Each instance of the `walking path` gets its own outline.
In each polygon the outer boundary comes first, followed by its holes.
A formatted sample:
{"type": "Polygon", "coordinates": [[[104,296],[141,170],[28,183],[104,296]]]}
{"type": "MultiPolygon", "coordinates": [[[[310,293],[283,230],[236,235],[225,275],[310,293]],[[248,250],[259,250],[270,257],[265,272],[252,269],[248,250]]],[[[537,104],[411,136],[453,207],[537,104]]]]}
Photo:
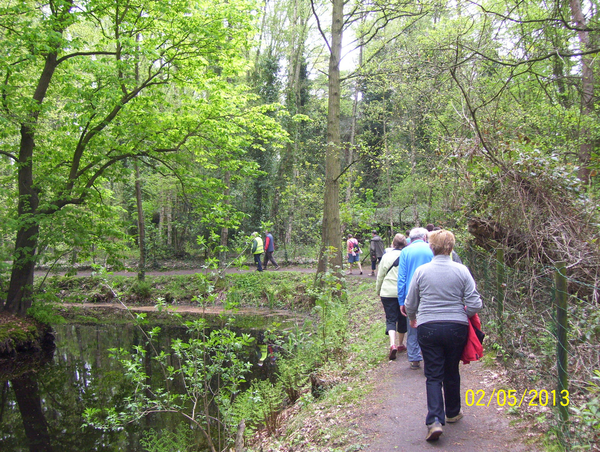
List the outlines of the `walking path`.
{"type": "Polygon", "coordinates": [[[487,369],[479,362],[461,365],[461,391],[463,395],[463,407],[464,417],[455,424],[446,424],[442,435],[438,441],[429,443],[424,440],[427,430],[424,423],[427,410],[425,388],[425,378],[422,370],[410,370],[405,354],[400,354],[397,360],[380,369],[379,382],[373,393],[377,396],[367,406],[362,417],[361,427],[367,437],[371,438],[366,452],[408,452],[437,450],[463,452],[498,451],[522,452],[541,450],[534,444],[526,444],[532,440],[523,430],[509,425],[510,417],[493,402],[487,407],[466,406],[464,395],[467,390],[483,390],[489,395],[498,382],[494,380],[494,372],[487,369]]]}

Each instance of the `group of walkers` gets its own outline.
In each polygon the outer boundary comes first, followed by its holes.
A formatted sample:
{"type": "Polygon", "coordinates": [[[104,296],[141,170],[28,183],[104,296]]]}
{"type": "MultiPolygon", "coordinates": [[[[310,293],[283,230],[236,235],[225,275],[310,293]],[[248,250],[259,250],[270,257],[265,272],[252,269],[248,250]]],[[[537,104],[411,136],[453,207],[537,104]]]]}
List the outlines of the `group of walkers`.
{"type": "MultiPolygon", "coordinates": [[[[369,253],[371,258],[371,271],[370,276],[375,276],[375,271],[386,250],[383,241],[376,231],[373,231],[371,240],[370,241],[369,253]]],[[[360,255],[362,252],[358,240],[351,234],[349,233],[347,243],[347,254],[349,266],[349,270],[346,274],[352,274],[353,264],[355,261],[360,273],[362,276],[362,267],[360,259],[360,255]]]]}
{"type": "MultiPolygon", "coordinates": [[[[455,238],[452,232],[428,225],[427,229],[418,227],[411,230],[408,235],[395,234],[391,248],[382,252],[381,240],[374,231],[370,249],[372,268],[372,275],[378,263],[376,291],[381,298],[386,320],[386,333],[389,337],[389,360],[395,360],[398,354],[406,351],[410,369],[418,370],[424,362],[428,413],[426,417],[427,441],[436,441],[443,432],[444,423],[455,423],[463,417],[461,406],[459,365],[465,346],[469,347],[474,335],[470,321],[478,325],[479,320],[476,315],[482,308],[482,301],[473,278],[454,250],[455,238]]],[[[348,245],[348,261],[351,262],[350,245],[348,245]]]]}
{"type": "MultiPolygon", "coordinates": [[[[386,320],[386,333],[389,337],[389,360],[395,360],[400,353],[406,352],[410,369],[419,370],[422,362],[426,379],[427,409],[426,422],[427,430],[426,441],[438,440],[446,422],[455,423],[463,417],[461,407],[459,361],[468,362],[474,348],[481,347],[473,329],[480,326],[477,314],[482,308],[482,301],[470,272],[454,250],[455,238],[452,232],[428,224],[427,228],[418,227],[406,232],[408,237],[402,234],[395,234],[391,248],[386,249],[380,236],[373,230],[369,250],[371,261],[371,277],[377,269],[376,292],[381,298],[386,320]]],[[[252,234],[252,251],[258,271],[263,271],[261,256],[265,252],[264,269],[270,261],[278,271],[279,267],[273,257],[274,245],[272,235],[267,230],[264,243],[257,231],[252,234]]],[[[360,260],[362,252],[359,241],[349,233],[347,240],[348,273],[352,275],[353,263],[357,264],[360,275],[363,271],[360,260]]]]}
{"type": "Polygon", "coordinates": [[[268,263],[271,262],[275,266],[275,270],[280,270],[279,266],[273,257],[274,247],[274,242],[273,237],[270,231],[266,231],[264,243],[258,232],[252,232],[252,245],[251,250],[257,267],[257,271],[261,272],[267,269],[268,263]],[[264,263],[261,264],[261,257],[264,251],[264,263]]]}

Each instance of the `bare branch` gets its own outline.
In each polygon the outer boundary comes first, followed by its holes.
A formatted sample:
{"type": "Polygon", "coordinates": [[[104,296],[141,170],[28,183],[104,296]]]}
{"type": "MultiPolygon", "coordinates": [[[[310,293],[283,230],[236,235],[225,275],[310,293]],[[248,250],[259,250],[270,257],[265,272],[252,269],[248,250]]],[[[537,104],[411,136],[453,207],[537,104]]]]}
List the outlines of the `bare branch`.
{"type": "Polygon", "coordinates": [[[311,6],[313,13],[313,15],[317,23],[317,27],[324,40],[325,43],[331,54],[331,47],[327,38],[321,26],[320,20],[315,8],[314,1],[315,0],[311,0],[311,6]]]}
{"type": "Polygon", "coordinates": [[[364,155],[359,158],[355,160],[354,160],[349,164],[344,167],[341,172],[334,180],[334,181],[338,181],[344,174],[346,172],[355,164],[360,162],[364,160],[365,159],[365,155],[364,155]]]}
{"type": "Polygon", "coordinates": [[[570,31],[585,32],[596,32],[600,31],[600,28],[594,28],[586,26],[580,27],[571,25],[569,21],[565,19],[561,14],[559,18],[552,17],[541,19],[530,19],[526,20],[514,18],[508,15],[496,12],[488,9],[479,3],[470,0],[470,2],[468,2],[482,10],[485,14],[498,17],[505,21],[520,24],[546,24],[552,27],[561,26],[570,31]]]}
{"type": "Polygon", "coordinates": [[[3,155],[8,157],[14,161],[17,162],[18,160],[18,158],[14,155],[11,153],[4,151],[0,150],[0,155],[3,155]]]}
{"type": "Polygon", "coordinates": [[[56,64],[58,65],[67,60],[73,58],[81,56],[90,56],[103,55],[107,55],[111,56],[116,54],[115,52],[101,51],[91,51],[89,52],[76,52],[71,54],[65,55],[58,59],[56,64]]]}

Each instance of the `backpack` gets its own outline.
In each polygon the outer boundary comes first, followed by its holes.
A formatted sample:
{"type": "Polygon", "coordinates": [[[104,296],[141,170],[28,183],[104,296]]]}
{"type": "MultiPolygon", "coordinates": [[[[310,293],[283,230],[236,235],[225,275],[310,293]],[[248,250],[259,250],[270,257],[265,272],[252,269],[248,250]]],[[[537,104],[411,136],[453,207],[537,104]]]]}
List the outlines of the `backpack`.
{"type": "Polygon", "coordinates": [[[358,254],[362,252],[359,246],[358,240],[355,237],[353,240],[353,252],[356,254],[358,254]]]}

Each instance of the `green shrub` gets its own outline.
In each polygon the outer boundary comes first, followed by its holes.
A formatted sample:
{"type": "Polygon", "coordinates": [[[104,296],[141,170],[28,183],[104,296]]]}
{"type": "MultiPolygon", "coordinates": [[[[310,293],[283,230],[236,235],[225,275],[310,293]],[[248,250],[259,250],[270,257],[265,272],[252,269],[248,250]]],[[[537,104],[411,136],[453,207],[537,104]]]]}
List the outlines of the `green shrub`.
{"type": "Polygon", "coordinates": [[[588,400],[582,402],[579,407],[575,407],[571,406],[571,409],[574,413],[573,417],[576,425],[579,424],[578,431],[580,438],[578,438],[579,446],[584,449],[592,448],[596,445],[600,444],[600,370],[594,370],[593,381],[589,382],[588,388],[588,400]]]}
{"type": "Polygon", "coordinates": [[[131,292],[136,295],[142,299],[147,300],[151,298],[152,291],[152,287],[149,282],[136,280],[136,281],[131,287],[131,292]]]}
{"type": "Polygon", "coordinates": [[[56,313],[55,305],[50,302],[46,302],[42,300],[36,300],[32,305],[27,311],[27,315],[32,316],[36,320],[41,323],[48,325],[64,323],[65,319],[60,315],[56,313]]]}
{"type": "Polygon", "coordinates": [[[159,432],[153,429],[144,433],[142,438],[140,439],[140,443],[146,452],[171,452],[175,451],[182,452],[191,452],[199,450],[196,445],[198,441],[194,437],[194,433],[187,424],[179,424],[174,432],[163,430],[159,432]]]}
{"type": "Polygon", "coordinates": [[[266,428],[267,432],[271,435],[275,433],[280,424],[280,413],[282,409],[285,395],[280,382],[274,383],[267,380],[255,380],[249,389],[243,393],[237,398],[233,408],[235,413],[234,417],[240,421],[244,419],[246,426],[248,436],[261,427],[266,428]]]}
{"type": "Polygon", "coordinates": [[[202,433],[197,439],[205,438],[211,450],[221,450],[232,442],[234,426],[231,422],[231,407],[239,391],[240,384],[244,382],[244,375],[249,371],[251,364],[242,359],[243,351],[254,340],[247,334],[239,335],[227,328],[209,331],[205,318],[184,323],[190,336],[189,340],[173,339],[168,351],[154,349],[154,340],[161,328],[155,327],[150,331],[143,331],[148,343],[134,347],[133,351],[121,349],[110,350],[122,365],[125,377],[134,384],[136,389],[128,398],[122,411],[118,411],[116,407],[88,408],[84,411],[85,426],[89,425],[102,430],[120,430],[128,423],[138,420],[152,412],[174,413],[194,426],[195,431],[202,433]],[[145,366],[148,353],[159,364],[164,375],[164,388],[152,388],[145,366]],[[212,429],[213,423],[219,423],[224,429],[212,429]],[[187,389],[183,392],[177,391],[177,387],[187,389]]]}

